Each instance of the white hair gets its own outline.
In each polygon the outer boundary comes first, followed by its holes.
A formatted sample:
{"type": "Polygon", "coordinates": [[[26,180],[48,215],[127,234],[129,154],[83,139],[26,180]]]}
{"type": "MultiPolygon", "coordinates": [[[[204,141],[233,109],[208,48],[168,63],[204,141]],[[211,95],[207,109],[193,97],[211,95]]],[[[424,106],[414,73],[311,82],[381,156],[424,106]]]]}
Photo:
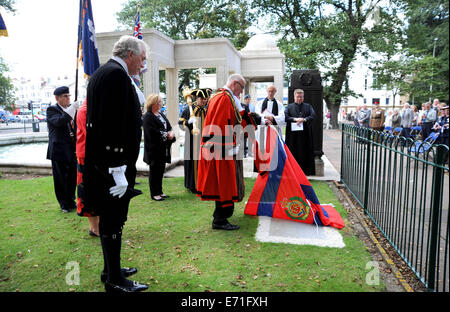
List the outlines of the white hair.
{"type": "Polygon", "coordinates": [[[148,46],[144,41],[129,35],[125,35],[120,38],[114,45],[112,52],[113,56],[119,57],[123,59],[127,58],[129,52],[131,51],[137,55],[141,55],[145,51],[147,54],[148,46]]]}
{"type": "Polygon", "coordinates": [[[241,82],[242,81],[246,82],[245,81],[245,80],[242,75],[236,73],[234,74],[233,74],[228,77],[226,85],[229,86],[235,81],[241,82]]]}

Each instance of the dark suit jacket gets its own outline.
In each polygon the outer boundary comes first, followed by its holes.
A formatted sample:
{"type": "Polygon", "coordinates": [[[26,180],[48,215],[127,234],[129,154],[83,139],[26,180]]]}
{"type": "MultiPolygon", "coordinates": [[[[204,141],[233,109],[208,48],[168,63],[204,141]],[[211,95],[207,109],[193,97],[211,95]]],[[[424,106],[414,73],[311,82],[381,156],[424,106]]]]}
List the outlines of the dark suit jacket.
{"type": "Polygon", "coordinates": [[[110,59],[106,64],[97,69],[91,77],[87,89],[86,143],[85,154],[85,169],[83,177],[87,201],[96,206],[105,206],[105,200],[112,199],[108,189],[116,184],[108,171],[108,168],[128,165],[125,174],[130,188],[134,188],[136,173],[135,165],[139,154],[141,135],[142,115],[138,97],[129,75],[119,63],[110,59]]]}
{"type": "Polygon", "coordinates": [[[57,105],[52,105],[47,108],[47,124],[49,136],[49,140],[47,152],[47,159],[56,161],[75,162],[75,143],[76,139],[74,129],[70,123],[72,120],[71,116],[62,110],[61,106],[57,105]]]}
{"type": "Polygon", "coordinates": [[[165,129],[163,124],[160,119],[151,112],[147,112],[143,118],[144,142],[144,162],[148,164],[155,160],[162,160],[167,163],[171,163],[171,152],[170,152],[172,143],[176,141],[174,137],[170,142],[167,138],[165,134],[172,129],[169,121],[165,115],[161,113],[160,114],[167,123],[167,129],[165,129]]]}

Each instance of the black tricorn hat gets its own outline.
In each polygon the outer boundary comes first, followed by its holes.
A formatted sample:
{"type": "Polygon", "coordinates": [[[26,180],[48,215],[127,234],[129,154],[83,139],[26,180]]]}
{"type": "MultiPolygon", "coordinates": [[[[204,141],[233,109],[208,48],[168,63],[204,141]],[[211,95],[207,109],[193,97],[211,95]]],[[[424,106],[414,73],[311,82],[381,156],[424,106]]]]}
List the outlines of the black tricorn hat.
{"type": "Polygon", "coordinates": [[[66,86],[62,86],[57,88],[54,90],[54,95],[55,95],[59,96],[63,94],[67,94],[70,93],[69,90],[70,89],[66,86]]]}
{"type": "Polygon", "coordinates": [[[205,99],[209,98],[210,94],[212,93],[212,89],[208,88],[204,89],[198,89],[194,90],[191,94],[197,97],[203,98],[205,99]]]}

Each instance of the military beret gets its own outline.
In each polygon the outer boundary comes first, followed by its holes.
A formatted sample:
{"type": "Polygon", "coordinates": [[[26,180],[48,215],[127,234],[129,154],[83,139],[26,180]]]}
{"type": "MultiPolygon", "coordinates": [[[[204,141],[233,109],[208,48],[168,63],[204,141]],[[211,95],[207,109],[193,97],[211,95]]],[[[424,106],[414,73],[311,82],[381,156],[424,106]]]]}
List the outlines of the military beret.
{"type": "Polygon", "coordinates": [[[63,94],[67,94],[70,93],[69,90],[70,89],[66,86],[62,86],[57,88],[54,90],[54,95],[55,95],[59,96],[63,94]]]}

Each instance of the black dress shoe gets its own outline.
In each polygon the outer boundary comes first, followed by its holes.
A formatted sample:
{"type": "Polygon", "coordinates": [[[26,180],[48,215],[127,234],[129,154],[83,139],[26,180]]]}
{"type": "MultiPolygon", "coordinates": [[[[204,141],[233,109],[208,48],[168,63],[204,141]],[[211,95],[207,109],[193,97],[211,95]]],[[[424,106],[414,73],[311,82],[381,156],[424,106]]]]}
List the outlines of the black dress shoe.
{"type": "Polygon", "coordinates": [[[136,292],[143,291],[148,289],[148,285],[142,284],[138,283],[140,282],[133,281],[132,285],[128,286],[116,285],[109,282],[105,282],[105,291],[108,292],[136,292]]]}
{"type": "Polygon", "coordinates": [[[71,211],[72,210],[67,208],[63,207],[65,208],[61,208],[61,212],[66,213],[70,213],[71,211]]]}
{"type": "Polygon", "coordinates": [[[236,230],[240,229],[240,226],[231,224],[227,220],[227,223],[223,224],[217,224],[213,222],[212,224],[212,228],[214,229],[227,230],[236,230]]]}
{"type": "Polygon", "coordinates": [[[90,230],[89,231],[89,235],[95,237],[99,237],[99,235],[98,235],[94,232],[90,230]]]}
{"type": "MultiPolygon", "coordinates": [[[[123,276],[125,278],[137,273],[138,271],[137,269],[133,267],[131,268],[123,267],[125,268],[121,268],[121,272],[123,276]]],[[[107,277],[107,273],[103,271],[101,273],[101,280],[104,284],[106,281],[107,277]]]]}
{"type": "Polygon", "coordinates": [[[163,201],[165,198],[164,197],[160,197],[159,199],[153,196],[151,196],[152,199],[156,201],[163,201]]]}

